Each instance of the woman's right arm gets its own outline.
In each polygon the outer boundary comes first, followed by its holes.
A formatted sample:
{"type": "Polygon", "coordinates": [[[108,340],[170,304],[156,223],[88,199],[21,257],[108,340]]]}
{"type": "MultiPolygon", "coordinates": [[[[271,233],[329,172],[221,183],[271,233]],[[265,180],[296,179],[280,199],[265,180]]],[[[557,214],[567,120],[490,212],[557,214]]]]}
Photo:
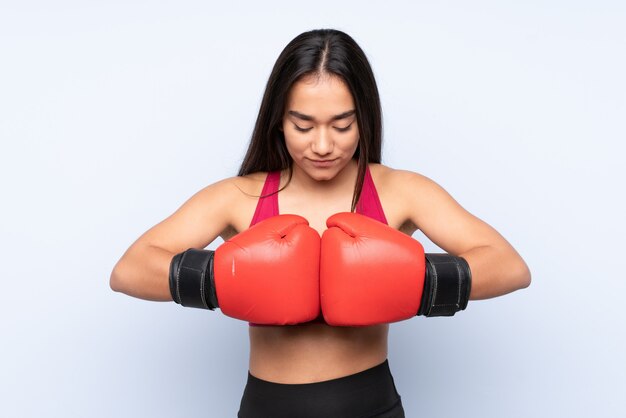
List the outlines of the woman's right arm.
{"type": "Polygon", "coordinates": [[[174,213],[141,235],[126,251],[114,267],[110,277],[110,286],[112,290],[143,299],[155,301],[172,301],[169,287],[169,269],[172,258],[177,254],[191,248],[203,249],[231,225],[230,215],[239,190],[235,184],[234,177],[213,184],[204,188],[191,197],[174,213]]]}

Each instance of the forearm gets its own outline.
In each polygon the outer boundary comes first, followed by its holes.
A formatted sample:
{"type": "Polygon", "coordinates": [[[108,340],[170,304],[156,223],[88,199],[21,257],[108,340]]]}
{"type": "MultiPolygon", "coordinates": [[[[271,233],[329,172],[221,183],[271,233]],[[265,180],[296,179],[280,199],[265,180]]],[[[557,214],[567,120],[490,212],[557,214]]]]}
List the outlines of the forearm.
{"type": "Polygon", "coordinates": [[[169,269],[171,261],[175,254],[169,252],[161,248],[150,246],[131,248],[122,258],[117,264],[113,270],[110,280],[110,286],[115,291],[123,293],[137,298],[154,301],[172,301],[169,285],[169,269]]]}
{"type": "Polygon", "coordinates": [[[472,300],[487,299],[503,295],[529,286],[531,278],[530,272],[525,262],[513,248],[500,248],[488,246],[478,247],[459,255],[467,261],[470,267],[472,278],[470,298],[472,300]]]}

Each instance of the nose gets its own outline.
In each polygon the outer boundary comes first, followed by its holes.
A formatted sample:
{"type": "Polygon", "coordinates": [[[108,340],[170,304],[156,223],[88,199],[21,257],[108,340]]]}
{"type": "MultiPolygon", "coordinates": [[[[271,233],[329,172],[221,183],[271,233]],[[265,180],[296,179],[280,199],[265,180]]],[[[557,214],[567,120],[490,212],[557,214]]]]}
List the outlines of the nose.
{"type": "Polygon", "coordinates": [[[314,137],[311,144],[311,148],[314,153],[321,156],[327,155],[333,152],[334,142],[330,134],[326,128],[321,128],[314,137]]]}

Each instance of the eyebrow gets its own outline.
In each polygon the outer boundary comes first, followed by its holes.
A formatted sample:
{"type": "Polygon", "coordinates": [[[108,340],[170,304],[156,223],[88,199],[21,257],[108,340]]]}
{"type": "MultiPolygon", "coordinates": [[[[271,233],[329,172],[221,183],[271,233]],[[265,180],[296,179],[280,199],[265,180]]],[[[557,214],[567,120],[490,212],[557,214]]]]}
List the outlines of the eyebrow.
{"type": "MultiPolygon", "coordinates": [[[[312,116],[300,113],[300,112],[293,110],[289,110],[288,113],[293,116],[302,120],[309,121],[315,121],[315,118],[312,116]]],[[[353,109],[351,110],[350,110],[334,116],[332,116],[331,121],[339,120],[342,119],[346,118],[355,114],[355,110],[353,109]]]]}

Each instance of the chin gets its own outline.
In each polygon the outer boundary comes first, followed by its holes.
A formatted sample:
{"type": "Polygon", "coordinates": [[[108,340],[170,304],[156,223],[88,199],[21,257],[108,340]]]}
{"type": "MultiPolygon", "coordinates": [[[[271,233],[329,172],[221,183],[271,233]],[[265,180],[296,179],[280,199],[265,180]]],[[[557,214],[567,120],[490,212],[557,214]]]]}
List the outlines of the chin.
{"type": "Polygon", "coordinates": [[[315,178],[316,180],[321,182],[328,181],[329,181],[336,177],[336,174],[330,175],[326,174],[328,175],[322,175],[315,178]]]}
{"type": "Polygon", "coordinates": [[[331,167],[318,167],[312,166],[306,161],[302,164],[298,164],[300,170],[306,174],[310,178],[316,181],[328,181],[332,180],[336,177],[346,168],[347,164],[342,162],[342,163],[335,165],[331,167]]]}
{"type": "Polygon", "coordinates": [[[313,170],[311,171],[307,171],[307,175],[313,179],[317,181],[327,181],[331,180],[336,177],[337,173],[335,170],[330,171],[330,170],[313,170]]]}

